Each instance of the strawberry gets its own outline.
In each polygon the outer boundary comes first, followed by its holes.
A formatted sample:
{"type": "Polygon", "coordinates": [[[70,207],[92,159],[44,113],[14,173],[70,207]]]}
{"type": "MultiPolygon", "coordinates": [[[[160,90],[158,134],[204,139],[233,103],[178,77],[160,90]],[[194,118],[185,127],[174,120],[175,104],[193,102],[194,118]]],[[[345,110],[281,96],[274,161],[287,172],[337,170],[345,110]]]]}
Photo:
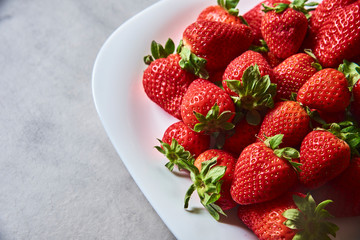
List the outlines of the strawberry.
{"type": "Polygon", "coordinates": [[[331,131],[321,130],[314,130],[306,136],[301,144],[300,151],[300,163],[302,164],[300,167],[301,171],[299,177],[300,181],[307,187],[313,189],[321,186],[330,180],[333,179],[345,170],[349,166],[351,155],[351,149],[347,142],[340,138],[345,139],[336,128],[339,128],[337,124],[331,124],[331,131]]]}
{"type": "Polygon", "coordinates": [[[360,124],[360,78],[354,86],[352,91],[353,95],[353,102],[351,104],[351,112],[353,115],[357,120],[360,124]]]}
{"type": "Polygon", "coordinates": [[[244,14],[243,13],[243,17],[247,22],[251,28],[254,34],[254,40],[253,44],[260,45],[260,40],[263,39],[261,32],[261,23],[262,19],[265,14],[263,10],[264,8],[262,4],[273,7],[275,3],[283,3],[290,4],[291,2],[287,0],[266,0],[261,2],[244,14]]]}
{"type": "Polygon", "coordinates": [[[326,19],[321,25],[316,33],[309,35],[308,43],[322,66],[325,67],[336,67],[344,60],[342,59],[350,60],[360,55],[360,48],[358,47],[360,44],[360,31],[357,30],[360,28],[360,2],[357,1],[347,6],[338,8],[330,13],[326,19]]]}
{"type": "Polygon", "coordinates": [[[190,128],[197,132],[201,132],[210,133],[225,130],[229,130],[234,127],[231,121],[234,116],[235,106],[230,96],[223,90],[212,82],[202,79],[197,79],[191,83],[184,96],[181,105],[181,114],[183,122],[190,128]]]}
{"type": "Polygon", "coordinates": [[[222,1],[218,1],[218,5],[209,6],[202,11],[201,12],[198,16],[197,21],[205,20],[223,22],[231,24],[243,24],[243,22],[239,16],[238,17],[239,10],[235,8],[239,2],[239,0],[235,0],[229,1],[231,0],[220,0],[222,1]]]}
{"type": "Polygon", "coordinates": [[[260,129],[260,125],[252,125],[248,123],[245,119],[243,119],[235,125],[235,127],[232,131],[229,137],[226,138],[223,147],[223,149],[232,153],[238,156],[239,156],[243,149],[256,141],[256,135],[260,129]]]}
{"type": "Polygon", "coordinates": [[[310,27],[313,32],[317,31],[327,19],[329,15],[337,9],[342,8],[356,1],[357,0],[323,0],[316,8],[311,14],[310,23],[309,22],[310,27]]]}
{"type": "Polygon", "coordinates": [[[183,32],[182,45],[183,43],[180,53],[184,61],[180,63],[182,66],[186,67],[187,60],[192,60],[191,53],[206,60],[206,69],[209,71],[215,71],[223,69],[229,64],[231,60],[238,56],[249,48],[253,39],[253,36],[250,28],[243,24],[230,24],[222,22],[218,22],[205,20],[197,21],[189,25],[183,32]]]}
{"type": "Polygon", "coordinates": [[[308,107],[327,112],[335,112],[344,111],[345,109],[350,103],[351,94],[348,88],[348,81],[343,73],[335,69],[330,68],[326,68],[317,72],[299,89],[297,97],[297,101],[308,107]]]}
{"type": "Polygon", "coordinates": [[[234,208],[237,204],[233,200],[230,194],[230,188],[233,178],[235,166],[237,159],[231,154],[223,150],[216,149],[212,149],[203,152],[196,158],[194,164],[198,169],[201,172],[203,162],[207,161],[215,157],[217,158],[217,163],[213,166],[225,166],[226,168],[224,176],[220,179],[222,182],[220,194],[220,197],[215,203],[225,211],[234,208]]]}
{"type": "Polygon", "coordinates": [[[152,51],[154,58],[151,56],[145,56],[145,63],[150,65],[145,70],[143,74],[143,87],[145,92],[149,98],[167,112],[176,118],[181,119],[180,106],[182,98],[190,84],[195,78],[195,76],[180,67],[179,62],[181,58],[179,54],[173,54],[175,47],[171,39],[169,39],[164,48],[153,40],[152,45],[152,51]]]}
{"type": "Polygon", "coordinates": [[[297,93],[300,88],[311,76],[317,72],[320,68],[315,59],[308,54],[304,53],[299,53],[293,55],[289,57],[273,69],[274,74],[274,78],[273,82],[277,83],[277,89],[276,100],[278,101],[284,99],[289,100],[292,93],[297,93]]]}
{"type": "Polygon", "coordinates": [[[310,118],[306,111],[298,102],[290,101],[285,101],[276,103],[274,108],[266,115],[262,123],[258,136],[259,138],[264,140],[266,135],[268,138],[277,134],[284,134],[283,142],[282,146],[290,146],[294,147],[299,146],[305,136],[310,132],[310,126],[309,128],[310,118]]]}
{"type": "Polygon", "coordinates": [[[162,136],[162,141],[168,144],[172,144],[171,143],[174,138],[185,150],[190,152],[195,158],[200,154],[208,149],[210,145],[210,139],[209,135],[201,134],[193,131],[185,125],[182,121],[178,121],[169,126],[164,133],[163,138],[162,136]]]}
{"type": "Polygon", "coordinates": [[[336,217],[347,217],[360,216],[360,157],[354,157],[351,161],[349,166],[340,175],[321,187],[312,191],[312,195],[319,200],[327,199],[331,199],[335,202],[328,207],[329,212],[336,217]]]}
{"type": "Polygon", "coordinates": [[[260,76],[262,77],[269,74],[270,80],[273,78],[273,73],[272,69],[264,57],[260,53],[253,51],[249,50],[232,60],[226,68],[224,72],[222,84],[225,91],[232,95],[236,94],[228,88],[226,80],[237,80],[241,81],[245,70],[249,67],[257,64],[260,72],[260,76]]]}
{"type": "MultiPolygon", "coordinates": [[[[268,110],[274,106],[273,98],[276,92],[276,85],[270,82],[269,74],[262,76],[258,66],[255,62],[255,65],[247,67],[242,74],[241,80],[227,80],[223,81],[231,92],[232,98],[233,99],[237,109],[237,116],[245,116],[247,122],[253,125],[258,125],[261,121],[263,116],[268,110]]],[[[234,70],[234,74],[238,71],[234,70]]]]}
{"type": "Polygon", "coordinates": [[[306,35],[308,24],[305,7],[306,5],[306,0],[301,1],[295,1],[290,4],[278,4],[274,7],[269,7],[265,6],[264,11],[266,12],[261,23],[261,33],[271,52],[277,57],[281,59],[285,59],[298,52],[306,35]]]}
{"type": "Polygon", "coordinates": [[[236,164],[233,182],[230,189],[232,197],[238,203],[243,205],[263,202],[271,200],[276,198],[284,193],[297,182],[297,174],[294,168],[298,168],[298,164],[290,159],[299,157],[299,152],[291,147],[280,149],[278,148],[284,135],[280,134],[267,139],[263,142],[259,142],[251,144],[244,149],[240,155],[236,164]]]}
{"type": "Polygon", "coordinates": [[[331,201],[327,200],[322,202],[317,206],[312,196],[308,194],[306,196],[300,193],[295,193],[289,192],[276,199],[262,203],[247,205],[240,205],[238,209],[238,216],[246,226],[252,230],[260,240],[271,240],[280,239],[285,240],[300,239],[304,239],[308,240],[313,239],[330,239],[328,235],[336,236],[336,232],[339,228],[334,224],[328,221],[331,216],[325,208],[331,201]]]}

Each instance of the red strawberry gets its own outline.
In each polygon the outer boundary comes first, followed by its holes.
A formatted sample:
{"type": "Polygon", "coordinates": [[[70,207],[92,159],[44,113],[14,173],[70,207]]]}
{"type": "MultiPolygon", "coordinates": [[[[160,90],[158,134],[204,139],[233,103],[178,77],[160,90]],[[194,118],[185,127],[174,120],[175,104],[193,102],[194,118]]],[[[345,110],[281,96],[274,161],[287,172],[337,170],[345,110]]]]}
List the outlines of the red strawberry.
{"type": "Polygon", "coordinates": [[[185,125],[182,121],[178,121],[167,128],[163,136],[162,141],[170,145],[174,138],[185,150],[190,152],[194,157],[196,157],[203,152],[207,150],[210,146],[210,139],[209,135],[201,134],[193,131],[185,125]]]}
{"type": "Polygon", "coordinates": [[[352,159],[349,166],[345,169],[343,173],[329,182],[323,186],[313,191],[312,194],[317,200],[331,199],[335,202],[328,207],[329,212],[336,217],[345,217],[360,216],[360,157],[355,157],[357,158],[352,159]]]}
{"type": "Polygon", "coordinates": [[[351,96],[350,92],[348,88],[348,81],[343,73],[335,69],[328,68],[319,71],[312,76],[298,91],[297,100],[304,105],[321,111],[330,112],[335,112],[344,111],[347,106],[349,105],[351,96]]]}
{"type": "Polygon", "coordinates": [[[181,114],[183,122],[190,128],[198,132],[203,132],[210,133],[233,128],[233,124],[231,124],[231,120],[233,119],[235,108],[234,104],[230,96],[223,90],[215,84],[203,79],[197,79],[191,83],[183,98],[181,106],[181,114]]]}
{"type": "MultiPolygon", "coordinates": [[[[304,9],[304,3],[300,5],[295,5],[295,2],[289,4],[278,4],[275,8],[267,7],[266,6],[264,10],[266,13],[262,19],[261,26],[261,32],[264,39],[268,46],[270,51],[277,57],[281,59],[285,59],[298,52],[306,35],[307,30],[308,26],[308,22],[306,16],[303,12],[296,10],[293,8],[300,9],[298,8],[304,9]]],[[[301,1],[296,1],[297,3],[301,1]]]]}
{"type": "Polygon", "coordinates": [[[261,2],[254,7],[243,15],[244,18],[247,22],[251,28],[254,34],[254,44],[260,45],[260,39],[263,39],[261,32],[261,23],[262,19],[265,14],[263,10],[264,8],[262,4],[273,7],[275,3],[283,3],[290,4],[291,2],[287,0],[266,0],[261,2]]]}
{"type": "Polygon", "coordinates": [[[309,55],[304,53],[299,53],[293,55],[289,57],[273,69],[274,74],[274,78],[273,82],[277,83],[277,89],[276,100],[278,101],[284,99],[290,99],[292,93],[297,93],[300,88],[313,74],[317,72],[319,68],[317,67],[315,59],[309,55]]]}
{"type": "Polygon", "coordinates": [[[249,48],[253,39],[253,36],[250,28],[243,24],[230,24],[222,22],[218,22],[203,20],[192,23],[186,28],[183,34],[183,47],[180,53],[183,59],[191,59],[190,52],[207,61],[206,66],[207,71],[215,71],[223,69],[228,65],[231,60],[238,56],[249,48]]]}
{"type": "Polygon", "coordinates": [[[181,119],[180,106],[182,98],[191,82],[195,79],[194,75],[182,69],[179,64],[181,57],[177,54],[172,54],[175,48],[174,43],[169,39],[165,46],[165,49],[154,41],[152,43],[152,52],[155,57],[149,56],[145,57],[145,63],[149,65],[143,73],[143,84],[144,90],[148,97],[167,112],[176,118],[181,119]]]}
{"type": "Polygon", "coordinates": [[[199,15],[197,19],[197,21],[205,20],[223,22],[231,24],[243,24],[243,22],[239,16],[238,18],[238,9],[235,9],[239,1],[239,0],[232,1],[226,0],[224,1],[218,1],[218,5],[210,6],[204,9],[199,15]]]}
{"type": "Polygon", "coordinates": [[[215,157],[217,158],[217,162],[215,166],[225,166],[226,168],[224,176],[219,180],[223,181],[221,187],[220,197],[215,203],[225,211],[231,209],[237,205],[233,200],[230,194],[230,188],[233,178],[235,166],[237,160],[234,156],[227,152],[222,150],[216,149],[213,149],[205,151],[196,158],[194,164],[199,170],[201,173],[202,163],[211,159],[215,157]]]}
{"type": "Polygon", "coordinates": [[[307,113],[305,109],[297,102],[291,101],[285,101],[276,103],[274,108],[266,115],[262,123],[258,136],[261,139],[265,139],[264,134],[268,137],[273,136],[277,134],[284,134],[283,142],[282,146],[298,146],[310,130],[309,124],[310,118],[307,113]]]}
{"type": "Polygon", "coordinates": [[[271,200],[276,198],[284,193],[297,182],[297,174],[294,167],[298,167],[296,163],[291,161],[292,158],[298,158],[300,153],[296,150],[291,148],[278,149],[278,148],[284,135],[280,134],[273,137],[269,138],[264,142],[253,143],[245,148],[240,155],[235,168],[234,178],[231,188],[231,194],[235,202],[243,205],[263,202],[271,200]]]}
{"type": "Polygon", "coordinates": [[[238,209],[238,216],[256,235],[261,240],[271,240],[314,239],[331,239],[327,236],[330,235],[335,236],[338,228],[335,224],[327,221],[330,216],[324,208],[330,201],[324,201],[317,206],[313,198],[309,195],[304,195],[300,193],[295,193],[289,192],[276,199],[262,203],[247,205],[240,205],[238,209]]]}
{"type": "Polygon", "coordinates": [[[300,163],[302,164],[300,167],[301,171],[299,176],[302,183],[309,188],[316,188],[321,186],[341,173],[348,167],[350,161],[351,153],[350,147],[346,142],[327,130],[314,130],[306,136],[301,144],[300,151],[300,163]]]}
{"type": "Polygon", "coordinates": [[[360,79],[359,79],[354,86],[352,90],[353,96],[353,102],[351,104],[351,112],[355,118],[356,118],[359,123],[360,121],[360,79]]]}
{"type": "Polygon", "coordinates": [[[226,137],[225,142],[223,148],[223,149],[232,153],[238,156],[239,156],[243,149],[256,141],[256,135],[259,131],[260,127],[260,125],[252,125],[248,123],[244,118],[243,120],[236,124],[234,129],[233,129],[231,134],[227,139],[226,137]]]}
{"type": "Polygon", "coordinates": [[[230,63],[226,68],[224,72],[222,84],[226,92],[232,95],[236,94],[228,88],[226,80],[237,80],[241,81],[245,70],[249,67],[257,64],[259,68],[261,78],[262,77],[269,74],[270,80],[273,78],[273,73],[272,69],[264,57],[259,53],[254,51],[248,50],[230,62],[230,63]]]}
{"type": "Polygon", "coordinates": [[[316,34],[310,34],[309,37],[308,43],[322,66],[327,67],[336,67],[344,60],[342,59],[350,60],[355,57],[360,55],[360,30],[359,32],[360,24],[360,1],[357,1],[345,7],[339,8],[331,13],[321,25],[316,34]]]}
{"type": "Polygon", "coordinates": [[[342,8],[356,1],[357,0],[322,0],[320,4],[317,6],[315,10],[311,12],[310,25],[312,31],[317,31],[324,23],[327,19],[329,15],[337,9],[342,8]]]}

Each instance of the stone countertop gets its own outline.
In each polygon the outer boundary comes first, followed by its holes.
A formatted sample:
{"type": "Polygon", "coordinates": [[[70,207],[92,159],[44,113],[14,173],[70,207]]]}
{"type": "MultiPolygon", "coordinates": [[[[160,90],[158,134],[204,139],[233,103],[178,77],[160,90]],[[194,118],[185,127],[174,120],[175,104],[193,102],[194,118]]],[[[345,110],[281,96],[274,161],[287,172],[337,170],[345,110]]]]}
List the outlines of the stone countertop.
{"type": "Polygon", "coordinates": [[[129,174],[110,142],[101,124],[92,99],[91,80],[92,69],[98,51],[109,35],[126,20],[159,0],[135,0],[131,1],[119,0],[58,0],[0,0],[0,114],[0,239],[131,239],[175,239],[143,195],[129,174]]]}

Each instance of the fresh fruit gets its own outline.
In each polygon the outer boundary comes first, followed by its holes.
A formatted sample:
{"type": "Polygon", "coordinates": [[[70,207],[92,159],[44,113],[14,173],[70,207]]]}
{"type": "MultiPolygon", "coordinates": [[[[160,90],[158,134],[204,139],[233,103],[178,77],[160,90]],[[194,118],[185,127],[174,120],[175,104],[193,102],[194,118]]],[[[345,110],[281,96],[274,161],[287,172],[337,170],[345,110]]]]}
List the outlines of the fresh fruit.
{"type": "Polygon", "coordinates": [[[183,44],[180,56],[182,51],[189,52],[189,51],[197,56],[206,60],[206,69],[209,71],[215,71],[223,69],[236,57],[247,50],[250,46],[253,39],[253,36],[250,28],[243,24],[230,24],[222,22],[218,22],[203,20],[197,21],[189,25],[184,31],[182,41],[183,44]]]}
{"type": "Polygon", "coordinates": [[[339,228],[334,224],[328,221],[331,217],[325,207],[332,205],[331,201],[323,201],[317,206],[311,195],[304,195],[300,193],[295,193],[289,192],[276,199],[262,203],[250,205],[240,205],[238,209],[238,216],[244,223],[249,228],[253,231],[260,240],[271,240],[280,239],[284,240],[301,239],[307,240],[330,239],[328,235],[336,236],[336,232],[339,228]]]}
{"type": "Polygon", "coordinates": [[[164,133],[162,141],[168,144],[171,144],[174,138],[185,150],[190,152],[194,157],[196,157],[203,152],[207,150],[210,146],[210,139],[209,135],[201,134],[193,131],[185,125],[182,121],[178,121],[169,126],[164,133]]]}
{"type": "Polygon", "coordinates": [[[228,137],[225,140],[223,147],[223,149],[232,153],[239,157],[240,154],[244,148],[253,143],[256,141],[256,135],[260,129],[260,125],[252,125],[247,122],[245,118],[235,125],[235,128],[230,132],[228,137]]]}
{"type": "Polygon", "coordinates": [[[299,90],[297,96],[297,101],[308,107],[327,112],[335,112],[344,111],[350,103],[351,94],[348,87],[348,81],[343,73],[335,69],[330,68],[326,68],[315,73],[299,90]]]}
{"type": "Polygon", "coordinates": [[[239,11],[236,7],[239,1],[240,0],[218,0],[218,5],[214,5],[206,7],[199,15],[197,19],[197,21],[205,20],[223,22],[231,24],[242,24],[244,23],[238,15],[239,11]]]}
{"type": "Polygon", "coordinates": [[[307,113],[305,109],[297,102],[291,101],[284,101],[276,103],[274,108],[266,115],[262,123],[258,136],[260,139],[265,140],[265,136],[269,137],[273,136],[277,134],[284,134],[283,142],[281,146],[290,146],[294,147],[299,146],[305,136],[310,132],[310,118],[307,113]]]}
{"type": "Polygon", "coordinates": [[[360,124],[360,78],[354,86],[352,91],[353,95],[353,100],[351,104],[351,112],[353,115],[357,120],[360,124]]]}
{"type": "Polygon", "coordinates": [[[271,52],[277,57],[281,59],[285,59],[298,52],[306,35],[308,25],[308,21],[306,15],[305,4],[306,0],[302,1],[295,1],[289,4],[276,4],[275,7],[271,7],[263,5],[265,14],[262,19],[261,26],[261,33],[271,52]]]}
{"type": "Polygon", "coordinates": [[[237,80],[241,81],[244,73],[247,68],[256,64],[257,64],[260,72],[260,76],[262,77],[269,74],[270,80],[273,78],[273,73],[272,69],[264,57],[259,53],[254,51],[248,50],[242,54],[231,61],[224,71],[222,84],[225,91],[232,95],[237,95],[228,88],[226,80],[237,80]]]}
{"type": "Polygon", "coordinates": [[[231,97],[223,90],[215,84],[203,79],[197,79],[191,83],[183,98],[181,105],[181,114],[183,122],[190,128],[197,132],[209,133],[232,129],[234,127],[231,121],[234,117],[235,107],[231,97]]]}
{"type": "Polygon", "coordinates": [[[275,2],[276,3],[283,3],[290,4],[291,2],[287,0],[266,0],[259,3],[254,7],[244,14],[243,15],[244,19],[245,19],[251,28],[254,34],[254,42],[252,42],[256,45],[261,45],[260,40],[263,39],[261,32],[261,23],[262,19],[265,14],[263,10],[264,8],[262,4],[267,5],[265,6],[270,6],[274,7],[275,2]]]}
{"type": "Polygon", "coordinates": [[[312,191],[312,195],[319,200],[330,199],[334,200],[332,204],[328,206],[328,211],[336,217],[346,217],[359,216],[360,214],[360,157],[354,157],[351,161],[349,166],[345,169],[343,173],[329,182],[323,186],[319,188],[312,191]]]}
{"type": "Polygon", "coordinates": [[[290,100],[292,93],[297,93],[298,91],[307,80],[320,69],[320,68],[315,59],[308,54],[304,53],[298,53],[291,56],[286,59],[273,69],[274,77],[273,82],[277,84],[276,101],[285,100],[290,100]]]}
{"type": "Polygon", "coordinates": [[[263,202],[271,200],[276,198],[288,191],[297,181],[297,174],[295,169],[298,168],[298,163],[291,161],[294,159],[299,158],[299,151],[289,147],[280,149],[278,148],[284,135],[280,134],[267,139],[263,142],[259,142],[251,144],[244,149],[240,155],[235,168],[234,178],[231,187],[231,195],[236,202],[243,205],[263,202]]]}
{"type": "Polygon", "coordinates": [[[176,118],[181,119],[180,106],[182,98],[191,82],[195,79],[194,75],[184,70],[180,67],[179,62],[181,59],[180,55],[171,53],[176,49],[170,38],[164,48],[160,45],[153,41],[151,47],[153,56],[147,56],[144,58],[145,62],[150,65],[145,70],[143,74],[143,88],[148,97],[167,112],[176,118]]]}
{"type": "Polygon", "coordinates": [[[256,125],[260,124],[263,116],[268,110],[274,106],[273,98],[276,92],[276,85],[271,83],[269,75],[261,76],[261,74],[258,66],[255,62],[255,66],[250,66],[246,68],[242,75],[241,81],[237,80],[225,80],[226,85],[232,93],[231,96],[236,106],[237,112],[237,116],[244,116],[249,124],[256,125]]]}
{"type": "MultiPolygon", "coordinates": [[[[233,200],[230,194],[230,189],[233,178],[235,166],[237,159],[231,154],[223,150],[215,149],[212,149],[205,151],[198,156],[195,160],[194,164],[198,169],[201,173],[202,163],[216,157],[216,164],[213,166],[225,166],[226,168],[224,175],[220,180],[222,181],[221,189],[220,194],[220,198],[215,202],[223,211],[228,210],[234,208],[237,204],[233,200]]],[[[199,183],[198,186],[202,186],[199,183]]]]}
{"type": "Polygon", "coordinates": [[[328,15],[326,19],[315,33],[310,34],[307,43],[310,47],[323,67],[336,67],[345,60],[343,59],[350,60],[360,55],[360,48],[358,47],[360,44],[360,31],[357,30],[360,28],[360,1],[357,1],[345,7],[339,8],[335,11],[333,11],[328,15]]]}
{"type": "Polygon", "coordinates": [[[300,167],[301,171],[299,175],[299,179],[306,187],[314,189],[323,185],[330,180],[335,178],[349,166],[351,155],[351,150],[349,145],[344,141],[329,131],[323,130],[314,130],[306,136],[301,144],[300,151],[300,163],[302,164],[300,167]]]}

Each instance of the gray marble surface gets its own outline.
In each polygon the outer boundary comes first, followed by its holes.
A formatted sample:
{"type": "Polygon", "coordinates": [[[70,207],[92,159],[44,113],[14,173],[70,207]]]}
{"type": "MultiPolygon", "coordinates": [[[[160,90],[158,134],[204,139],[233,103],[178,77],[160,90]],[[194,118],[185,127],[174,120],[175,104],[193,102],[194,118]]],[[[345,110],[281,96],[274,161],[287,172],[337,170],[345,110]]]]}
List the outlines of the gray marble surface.
{"type": "Polygon", "coordinates": [[[93,103],[91,88],[91,77],[92,69],[97,53],[108,36],[126,20],[157,1],[152,0],[0,0],[0,129],[0,239],[175,239],[139,190],[112,146],[100,122],[93,103]]]}

